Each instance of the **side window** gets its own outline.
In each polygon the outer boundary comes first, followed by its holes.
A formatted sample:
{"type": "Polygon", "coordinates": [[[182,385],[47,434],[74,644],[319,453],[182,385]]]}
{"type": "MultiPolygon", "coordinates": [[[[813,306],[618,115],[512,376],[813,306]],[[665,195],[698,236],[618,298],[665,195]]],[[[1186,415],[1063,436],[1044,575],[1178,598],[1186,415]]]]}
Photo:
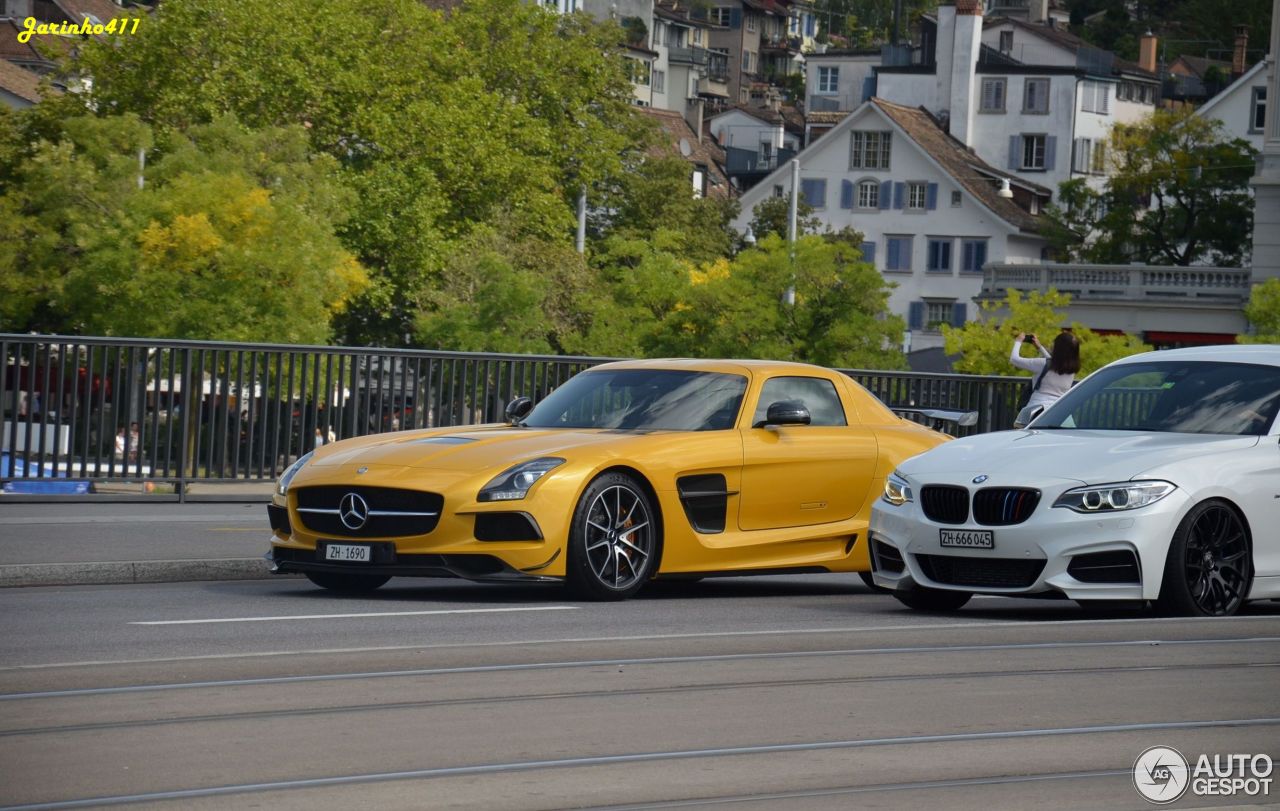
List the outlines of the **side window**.
{"type": "Polygon", "coordinates": [[[831,381],[819,378],[801,377],[776,377],[765,381],[751,425],[757,424],[765,419],[770,404],[781,401],[800,401],[810,411],[812,426],[844,426],[848,424],[837,391],[831,381]]]}

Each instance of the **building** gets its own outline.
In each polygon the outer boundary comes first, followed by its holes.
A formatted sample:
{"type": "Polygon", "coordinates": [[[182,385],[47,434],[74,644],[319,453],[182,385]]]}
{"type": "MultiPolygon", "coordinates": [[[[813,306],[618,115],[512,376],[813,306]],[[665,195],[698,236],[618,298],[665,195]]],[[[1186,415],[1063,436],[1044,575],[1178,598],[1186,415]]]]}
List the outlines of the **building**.
{"type": "MultiPolygon", "coordinates": [[[[1263,106],[1264,126],[1262,146],[1257,165],[1257,172],[1251,182],[1254,188],[1255,204],[1252,280],[1255,284],[1280,277],[1280,105],[1274,103],[1263,106]]],[[[1280,99],[1280,70],[1276,66],[1276,61],[1280,56],[1280,14],[1272,14],[1269,57],[1265,61],[1268,67],[1263,99],[1280,99]]]]}
{"type": "Polygon", "coordinates": [[[29,107],[40,101],[42,95],[41,80],[38,74],[4,60],[0,60],[0,104],[16,109],[29,107]]]}
{"type": "Polygon", "coordinates": [[[1263,148],[1267,109],[1268,81],[1274,59],[1270,57],[1257,63],[1224,89],[1197,109],[1198,115],[1220,121],[1229,137],[1244,139],[1260,152],[1263,148]]]}
{"type": "Polygon", "coordinates": [[[723,168],[725,161],[724,153],[713,140],[699,135],[678,112],[650,108],[643,112],[662,128],[665,144],[657,150],[663,155],[678,155],[690,164],[689,177],[693,196],[726,199],[735,195],[723,168]]]}
{"type": "MultiPolygon", "coordinates": [[[[981,292],[984,264],[1040,262],[1047,244],[1035,212],[1050,199],[1051,190],[990,165],[943,129],[942,122],[926,110],[871,98],[798,156],[801,194],[826,230],[854,229],[864,234],[863,255],[894,285],[889,304],[890,310],[905,317],[911,330],[910,347],[917,350],[941,345],[941,324],[961,324],[973,314],[971,300],[981,292]]],[[[791,167],[782,166],[741,197],[741,212],[734,225],[744,233],[756,206],[769,196],[785,196],[791,192],[791,167]]]]}
{"type": "Polygon", "coordinates": [[[651,107],[682,113],[695,131],[701,131],[706,108],[717,109],[729,101],[728,72],[728,56],[709,51],[711,24],[705,19],[694,18],[691,13],[691,6],[678,0],[658,0],[655,4],[651,48],[657,55],[653,63],[651,81],[651,107]]]}
{"type": "Polygon", "coordinates": [[[780,111],[769,108],[758,108],[734,106],[708,119],[707,128],[725,153],[725,171],[737,190],[749,189],[767,175],[792,158],[800,149],[803,130],[795,125],[780,111]]]}

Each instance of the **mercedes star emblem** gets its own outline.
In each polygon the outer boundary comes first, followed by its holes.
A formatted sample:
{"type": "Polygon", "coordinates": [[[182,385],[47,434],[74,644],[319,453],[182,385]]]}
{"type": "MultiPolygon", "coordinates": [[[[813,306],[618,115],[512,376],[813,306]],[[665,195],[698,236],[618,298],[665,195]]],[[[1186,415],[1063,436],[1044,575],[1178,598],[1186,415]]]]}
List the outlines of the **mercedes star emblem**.
{"type": "Polygon", "coordinates": [[[355,493],[348,493],[341,499],[339,507],[339,515],[343,525],[352,530],[357,530],[365,526],[369,513],[369,508],[367,503],[362,497],[355,493]]]}
{"type": "Polygon", "coordinates": [[[972,481],[973,483],[978,484],[985,482],[989,478],[986,474],[982,474],[975,477],[972,481]]]}

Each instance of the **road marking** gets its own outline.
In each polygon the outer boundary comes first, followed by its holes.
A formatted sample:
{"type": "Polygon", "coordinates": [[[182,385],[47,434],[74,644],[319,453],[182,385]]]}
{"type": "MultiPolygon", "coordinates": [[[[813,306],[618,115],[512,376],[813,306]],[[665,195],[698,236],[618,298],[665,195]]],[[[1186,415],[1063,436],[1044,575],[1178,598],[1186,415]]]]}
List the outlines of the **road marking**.
{"type": "Polygon", "coordinates": [[[1280,725],[1280,718],[1244,719],[1165,722],[924,735],[652,752],[482,764],[400,771],[343,775],[331,777],[227,785],[205,788],[98,797],[64,801],[0,807],[0,811],[39,811],[164,800],[177,800],[256,792],[457,776],[495,774],[541,770],[734,756],[839,750],[935,743],[945,743],[1191,729],[1274,726],[1280,725]]]}
{"type": "Polygon", "coordinates": [[[267,531],[264,527],[232,528],[234,527],[215,527],[208,530],[214,532],[252,532],[259,533],[267,531]]]}
{"type": "Polygon", "coordinates": [[[435,610],[325,614],[196,619],[174,620],[134,621],[127,623],[131,625],[156,626],[233,623],[358,618],[473,614],[525,612],[569,610],[577,610],[577,606],[548,606],[435,610]]]}
{"type": "Polygon", "coordinates": [[[884,655],[988,652],[992,651],[1173,646],[1236,644],[1280,643],[1280,637],[1223,639],[1112,641],[934,646],[783,652],[770,652],[560,661],[358,672],[253,678],[179,683],[169,683],[0,694],[0,701],[190,689],[317,682],[359,679],[419,677],[445,675],[543,670],[761,660],[774,660],[884,655]]]}
{"type": "Polygon", "coordinates": [[[464,649],[480,647],[492,648],[589,643],[604,643],[729,638],[919,631],[929,632],[942,630],[982,628],[1077,626],[1118,623],[1171,623],[1177,625],[1202,623],[1221,624],[1239,624],[1254,621],[1277,621],[1278,615],[1250,616],[1185,618],[1147,617],[1107,619],[1049,620],[1034,620],[846,627],[784,629],[761,631],[738,631],[677,634],[585,637],[545,638],[504,641],[470,642],[307,649],[288,651],[280,650],[184,656],[109,660],[88,660],[20,665],[0,666],[1,672],[96,666],[154,664],[209,660],[271,658],[275,657],[407,651],[464,649]]]}

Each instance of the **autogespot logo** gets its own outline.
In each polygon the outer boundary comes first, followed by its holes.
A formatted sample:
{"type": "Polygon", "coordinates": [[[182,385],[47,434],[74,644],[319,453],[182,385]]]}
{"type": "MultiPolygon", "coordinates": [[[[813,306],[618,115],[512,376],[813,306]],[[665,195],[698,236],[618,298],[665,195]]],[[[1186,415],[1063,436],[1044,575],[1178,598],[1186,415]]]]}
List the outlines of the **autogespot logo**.
{"type": "Polygon", "coordinates": [[[1133,782],[1138,793],[1151,803],[1163,805],[1177,801],[1187,790],[1190,780],[1190,771],[1188,762],[1178,750],[1164,746],[1157,746],[1146,749],[1137,759],[1133,768],[1133,782]]]}

